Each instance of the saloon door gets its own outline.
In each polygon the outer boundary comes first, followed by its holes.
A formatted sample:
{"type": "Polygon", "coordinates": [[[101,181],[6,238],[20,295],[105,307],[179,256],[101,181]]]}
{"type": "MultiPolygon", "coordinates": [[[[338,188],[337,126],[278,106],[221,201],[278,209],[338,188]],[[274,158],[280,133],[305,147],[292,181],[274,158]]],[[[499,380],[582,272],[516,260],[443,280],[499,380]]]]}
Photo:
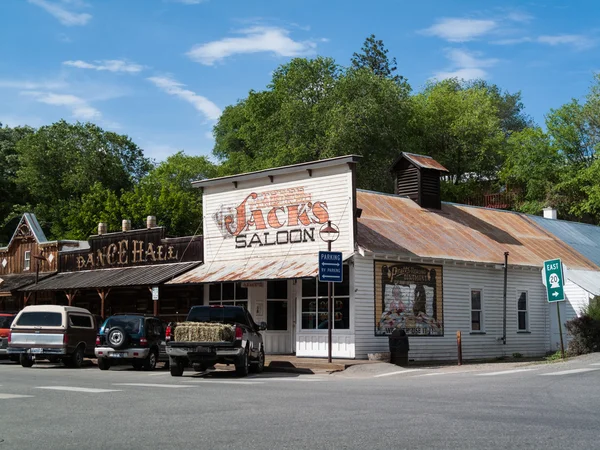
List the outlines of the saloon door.
{"type": "Polygon", "coordinates": [[[288,292],[290,292],[288,280],[277,280],[267,282],[266,316],[267,320],[267,330],[264,332],[265,352],[269,354],[289,354],[293,352],[293,318],[294,314],[293,301],[289,299],[288,292]]]}

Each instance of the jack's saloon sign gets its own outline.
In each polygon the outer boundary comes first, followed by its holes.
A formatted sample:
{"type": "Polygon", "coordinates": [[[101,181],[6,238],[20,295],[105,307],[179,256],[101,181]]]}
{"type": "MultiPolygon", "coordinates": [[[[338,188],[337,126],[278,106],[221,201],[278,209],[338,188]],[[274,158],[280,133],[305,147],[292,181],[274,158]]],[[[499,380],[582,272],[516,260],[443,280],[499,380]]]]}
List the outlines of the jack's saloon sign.
{"type": "Polygon", "coordinates": [[[319,198],[313,198],[312,194],[305,191],[304,186],[263,192],[251,192],[241,200],[238,204],[227,206],[222,205],[213,216],[213,220],[224,238],[230,238],[234,240],[236,249],[307,243],[314,242],[318,237],[318,228],[329,220],[329,208],[326,200],[319,198]]]}
{"type": "Polygon", "coordinates": [[[89,239],[90,249],[83,251],[64,252],[60,255],[61,261],[61,271],[76,271],[129,266],[161,264],[183,261],[202,261],[202,238],[187,238],[165,239],[163,229],[153,229],[96,236],[89,239]]]}

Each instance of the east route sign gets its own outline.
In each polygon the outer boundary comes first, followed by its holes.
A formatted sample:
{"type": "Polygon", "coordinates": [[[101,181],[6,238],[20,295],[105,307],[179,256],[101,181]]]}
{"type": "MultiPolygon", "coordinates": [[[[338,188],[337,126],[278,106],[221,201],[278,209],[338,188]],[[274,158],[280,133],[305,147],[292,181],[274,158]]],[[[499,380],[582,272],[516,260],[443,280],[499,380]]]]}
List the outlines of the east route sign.
{"type": "Polygon", "coordinates": [[[565,301],[564,284],[564,280],[563,265],[560,259],[555,259],[553,260],[544,261],[544,267],[542,273],[544,285],[546,286],[547,292],[547,298],[548,302],[565,301]]]}

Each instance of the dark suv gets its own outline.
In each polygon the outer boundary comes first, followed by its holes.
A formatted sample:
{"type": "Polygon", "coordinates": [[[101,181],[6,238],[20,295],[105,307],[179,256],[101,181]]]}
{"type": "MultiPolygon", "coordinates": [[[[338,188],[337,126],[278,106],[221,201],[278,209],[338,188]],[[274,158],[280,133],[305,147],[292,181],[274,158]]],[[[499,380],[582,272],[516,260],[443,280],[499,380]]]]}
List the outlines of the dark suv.
{"type": "Polygon", "coordinates": [[[133,314],[118,314],[110,317],[101,325],[96,341],[95,353],[100,370],[108,370],[114,361],[130,362],[136,370],[154,370],[158,361],[168,362],[168,358],[165,352],[165,331],[166,325],[158,317],[131,313],[133,314]]]}

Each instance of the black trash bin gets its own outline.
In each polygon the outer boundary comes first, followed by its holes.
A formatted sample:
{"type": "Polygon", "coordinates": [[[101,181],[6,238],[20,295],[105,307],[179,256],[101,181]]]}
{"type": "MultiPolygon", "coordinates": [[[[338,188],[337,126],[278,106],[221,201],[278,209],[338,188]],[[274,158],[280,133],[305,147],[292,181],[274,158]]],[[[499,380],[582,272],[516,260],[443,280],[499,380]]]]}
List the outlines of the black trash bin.
{"type": "Polygon", "coordinates": [[[404,366],[408,365],[409,340],[404,330],[400,329],[395,329],[392,333],[389,338],[390,356],[390,363],[400,366],[404,366]]]}

